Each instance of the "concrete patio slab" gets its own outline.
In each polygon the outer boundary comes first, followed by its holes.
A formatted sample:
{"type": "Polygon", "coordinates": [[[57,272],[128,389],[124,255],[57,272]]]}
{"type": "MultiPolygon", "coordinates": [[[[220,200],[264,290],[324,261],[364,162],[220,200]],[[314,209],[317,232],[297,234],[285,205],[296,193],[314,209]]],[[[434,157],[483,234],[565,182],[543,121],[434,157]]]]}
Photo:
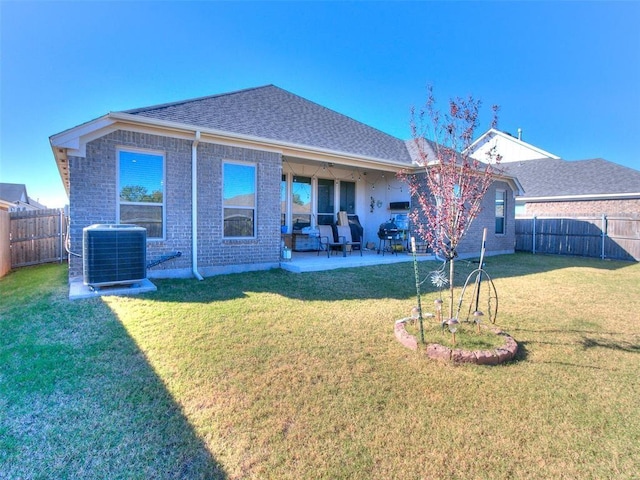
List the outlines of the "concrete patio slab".
{"type": "MultiPolygon", "coordinates": [[[[368,250],[364,249],[360,257],[360,253],[356,250],[344,257],[339,253],[327,257],[326,252],[307,252],[292,252],[292,260],[282,260],[280,264],[281,268],[290,272],[299,273],[321,271],[337,269],[380,265],[407,262],[413,261],[413,256],[407,252],[391,253],[387,252],[383,255],[375,250],[368,250]]],[[[419,261],[425,261],[436,260],[434,255],[427,254],[421,254],[417,256],[419,261]]]]}

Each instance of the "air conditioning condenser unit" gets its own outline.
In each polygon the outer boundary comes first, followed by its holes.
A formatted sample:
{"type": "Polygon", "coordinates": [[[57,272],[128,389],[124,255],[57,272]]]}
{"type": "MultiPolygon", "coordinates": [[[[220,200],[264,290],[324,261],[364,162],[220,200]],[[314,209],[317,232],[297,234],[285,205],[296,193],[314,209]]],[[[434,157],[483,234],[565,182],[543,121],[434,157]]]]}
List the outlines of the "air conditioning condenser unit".
{"type": "Polygon", "coordinates": [[[146,229],[135,225],[117,224],[97,224],[83,228],[83,278],[84,284],[93,287],[133,284],[146,279],[146,229]]]}

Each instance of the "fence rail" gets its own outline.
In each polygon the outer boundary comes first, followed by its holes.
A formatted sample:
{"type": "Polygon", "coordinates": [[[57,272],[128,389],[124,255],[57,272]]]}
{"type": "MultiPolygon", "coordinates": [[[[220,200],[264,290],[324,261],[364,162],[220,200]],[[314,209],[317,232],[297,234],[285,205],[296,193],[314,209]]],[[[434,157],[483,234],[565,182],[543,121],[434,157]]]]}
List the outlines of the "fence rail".
{"type": "Polygon", "coordinates": [[[640,218],[618,217],[600,216],[602,217],[544,217],[516,218],[515,226],[516,232],[516,250],[537,253],[575,255],[607,259],[630,260],[640,261],[640,218]]]}
{"type": "Polygon", "coordinates": [[[67,224],[64,210],[58,209],[41,210],[14,212],[10,212],[10,223],[9,240],[11,255],[11,267],[15,268],[44,263],[61,262],[68,257],[64,246],[67,224]]]}

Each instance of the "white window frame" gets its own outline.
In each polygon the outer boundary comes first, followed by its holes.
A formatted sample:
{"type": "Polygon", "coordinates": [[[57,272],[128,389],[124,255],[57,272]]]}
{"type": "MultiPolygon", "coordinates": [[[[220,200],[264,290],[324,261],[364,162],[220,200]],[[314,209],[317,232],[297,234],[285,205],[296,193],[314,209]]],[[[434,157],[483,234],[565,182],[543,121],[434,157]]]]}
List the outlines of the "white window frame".
{"type": "Polygon", "coordinates": [[[161,206],[162,210],[162,237],[151,237],[147,236],[147,241],[162,241],[166,240],[166,201],[167,197],[166,186],[166,153],[163,151],[126,146],[116,146],[116,223],[121,225],[121,205],[140,205],[161,206]],[[121,185],[120,184],[121,179],[120,168],[120,155],[122,152],[135,153],[158,156],[162,158],[162,184],[163,188],[162,197],[162,203],[138,202],[131,202],[121,201],[120,196],[121,185]]]}
{"type": "Polygon", "coordinates": [[[221,167],[221,193],[222,209],[221,213],[222,219],[221,223],[222,229],[222,238],[225,240],[254,240],[257,238],[258,224],[258,171],[258,167],[257,163],[228,160],[223,160],[221,167]],[[225,165],[238,165],[248,167],[253,167],[254,171],[254,206],[251,208],[245,206],[225,205],[224,195],[225,193],[225,183],[224,181],[225,165]],[[225,219],[225,208],[230,208],[246,210],[253,210],[253,229],[252,236],[226,236],[224,223],[225,219]]]}

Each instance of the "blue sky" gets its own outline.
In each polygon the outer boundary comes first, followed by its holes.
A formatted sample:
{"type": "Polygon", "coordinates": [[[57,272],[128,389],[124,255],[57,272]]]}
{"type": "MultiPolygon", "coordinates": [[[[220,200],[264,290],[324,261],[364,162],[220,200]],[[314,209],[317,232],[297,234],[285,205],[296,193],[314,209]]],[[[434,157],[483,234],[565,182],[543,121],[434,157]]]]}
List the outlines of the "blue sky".
{"type": "Polygon", "coordinates": [[[0,182],[25,183],[30,195],[50,207],[64,206],[66,199],[49,144],[49,136],[114,111],[273,84],[402,138],[409,138],[409,108],[424,104],[427,85],[431,84],[441,105],[451,97],[472,95],[483,102],[483,117],[478,136],[488,128],[491,104],[501,105],[499,128],[514,134],[522,127],[524,140],[568,160],[600,157],[640,170],[640,2],[247,2],[41,2],[0,0],[0,182]]]}

